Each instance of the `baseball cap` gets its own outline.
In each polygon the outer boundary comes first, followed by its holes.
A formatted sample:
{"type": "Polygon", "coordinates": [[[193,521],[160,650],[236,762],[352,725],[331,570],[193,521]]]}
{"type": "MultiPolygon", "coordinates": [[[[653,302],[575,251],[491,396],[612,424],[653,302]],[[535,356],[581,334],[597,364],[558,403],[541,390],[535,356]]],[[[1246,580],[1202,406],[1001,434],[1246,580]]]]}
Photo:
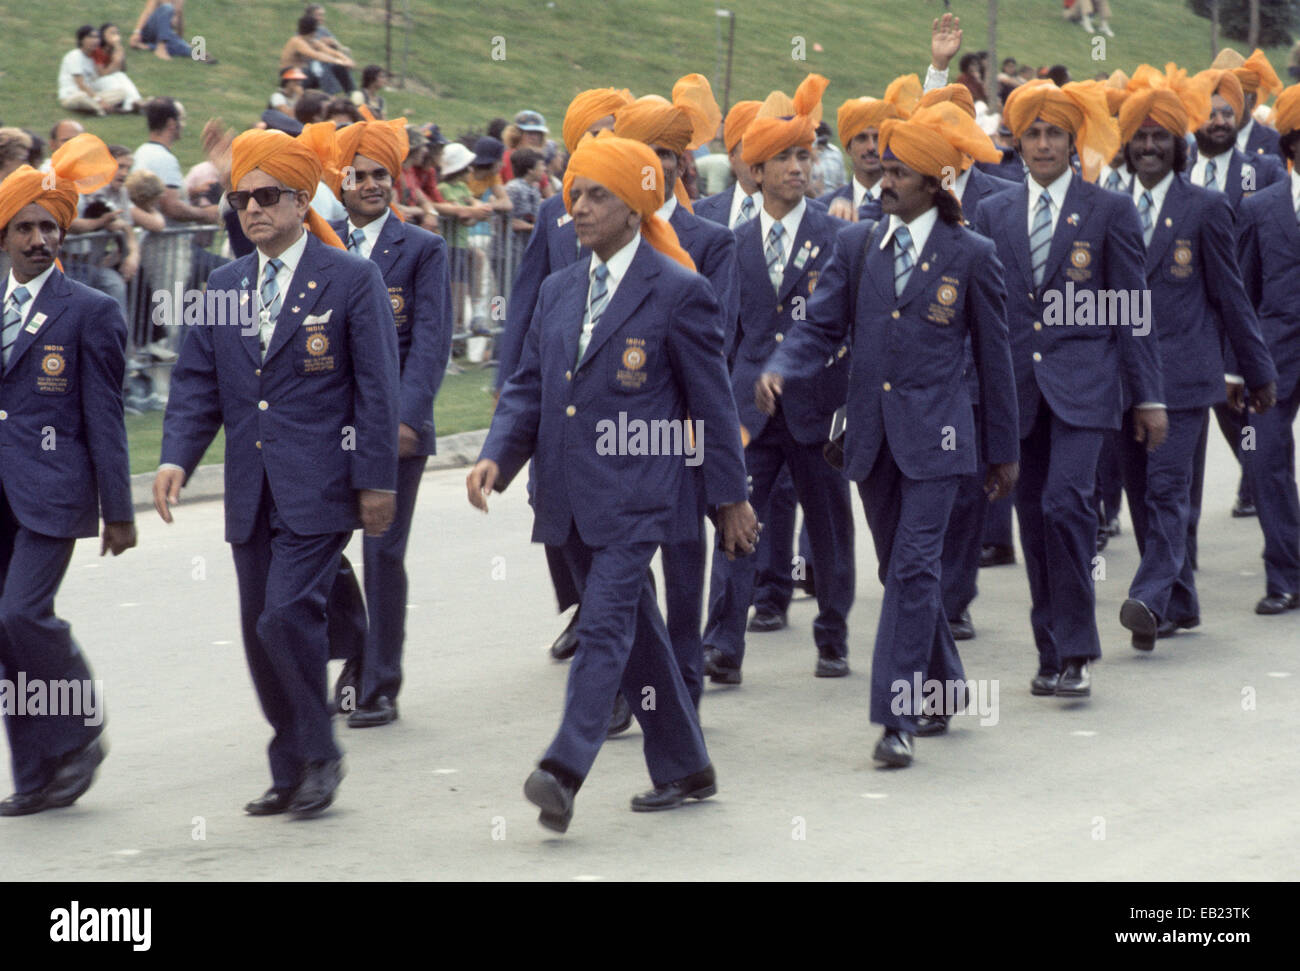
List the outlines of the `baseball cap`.
{"type": "Polygon", "coordinates": [[[294,80],[305,81],[309,78],[301,69],[294,67],[287,67],[281,73],[281,81],[294,80]]]}
{"type": "Polygon", "coordinates": [[[474,157],[472,164],[476,166],[490,166],[501,160],[504,152],[504,144],[497,139],[489,136],[482,136],[475,142],[474,157]]]}
{"type": "Polygon", "coordinates": [[[549,132],[544,117],[536,111],[526,110],[518,113],[514,119],[514,123],[521,131],[532,131],[549,132]]]}
{"type": "Polygon", "coordinates": [[[448,140],[441,133],[440,128],[437,124],[429,123],[422,128],[421,132],[428,141],[435,146],[448,144],[448,140]]]}

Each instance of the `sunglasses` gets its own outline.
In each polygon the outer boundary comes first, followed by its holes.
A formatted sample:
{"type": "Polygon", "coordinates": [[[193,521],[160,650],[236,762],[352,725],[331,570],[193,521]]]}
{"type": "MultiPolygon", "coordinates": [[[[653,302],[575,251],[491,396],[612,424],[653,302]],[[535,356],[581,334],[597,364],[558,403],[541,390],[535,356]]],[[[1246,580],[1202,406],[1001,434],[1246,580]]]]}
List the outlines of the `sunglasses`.
{"type": "Polygon", "coordinates": [[[264,187],[251,191],[229,191],[226,197],[229,204],[235,211],[242,211],[246,209],[250,198],[256,201],[261,208],[267,208],[277,204],[285,193],[295,194],[297,190],[287,188],[269,187],[264,187]]]}

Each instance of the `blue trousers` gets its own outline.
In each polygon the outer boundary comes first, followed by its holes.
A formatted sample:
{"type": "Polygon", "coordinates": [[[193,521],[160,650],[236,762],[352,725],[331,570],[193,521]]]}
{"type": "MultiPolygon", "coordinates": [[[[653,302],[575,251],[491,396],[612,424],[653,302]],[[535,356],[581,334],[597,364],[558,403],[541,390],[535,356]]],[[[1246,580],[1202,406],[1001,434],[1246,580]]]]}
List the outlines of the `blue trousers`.
{"type": "Polygon", "coordinates": [[[944,611],[941,593],[941,576],[944,541],[961,477],[954,476],[925,480],[910,479],[901,472],[886,441],[870,473],[858,486],[875,547],[884,591],[872,662],[870,718],[874,724],[915,733],[917,716],[923,713],[921,696],[911,689],[917,680],[964,680],[964,672],[944,611]],[[908,694],[900,705],[900,683],[908,694]]]}
{"type": "Polygon", "coordinates": [[[578,585],[583,607],[577,630],[579,645],[569,670],[564,709],[560,727],[542,761],[557,766],[579,781],[586,777],[606,736],[615,697],[620,687],[644,733],[644,754],[652,782],[657,786],[684,778],[707,767],[709,759],[696,713],[675,660],[650,579],[649,568],[657,544],[651,542],[597,548],[587,547],[573,526],[563,549],[578,585]]]}
{"type": "Polygon", "coordinates": [[[701,631],[705,577],[708,554],[706,535],[701,517],[698,537],[688,541],[662,545],[661,554],[666,602],[666,625],[672,650],[693,705],[698,709],[703,686],[703,651],[701,631]]]}
{"type": "Polygon", "coordinates": [[[1248,421],[1255,434],[1254,449],[1243,449],[1242,453],[1254,490],[1254,496],[1265,541],[1264,557],[1268,594],[1300,594],[1300,499],[1297,494],[1296,457],[1293,425],[1300,408],[1300,382],[1285,397],[1281,396],[1274,408],[1263,414],[1249,414],[1248,421]]]}
{"type": "MultiPolygon", "coordinates": [[[[813,625],[814,640],[820,656],[847,657],[847,615],[854,599],[853,519],[847,480],[824,460],[820,444],[801,444],[793,438],[779,412],[745,449],[746,467],[752,483],[751,502],[761,523],[766,521],[773,489],[783,466],[788,466],[808,526],[814,559],[818,565],[816,588],[819,611],[813,625]]],[[[757,564],[753,555],[729,560],[721,550],[714,551],[709,616],[705,626],[704,642],[739,667],[743,663],[747,615],[753,599],[757,564]]]]}
{"type": "Polygon", "coordinates": [[[987,473],[982,470],[973,475],[959,477],[942,551],[942,600],[946,619],[958,620],[969,607],[978,593],[977,583],[980,553],[984,542],[985,520],[990,505],[983,488],[987,473]]]}
{"type": "MultiPolygon", "coordinates": [[[[761,543],[757,554],[757,572],[754,589],[753,605],[757,610],[784,615],[787,611],[793,595],[794,583],[792,572],[797,503],[797,498],[788,468],[783,467],[773,488],[761,543]]],[[[809,551],[806,542],[800,552],[807,557],[809,551]]]]}
{"type": "Polygon", "coordinates": [[[347,532],[305,536],[293,532],[279,515],[265,479],[256,524],[247,542],[231,545],[238,580],[242,631],[246,656],[259,701],[274,734],[268,750],[274,788],[294,788],[308,762],[339,758],[340,752],[334,741],[330,707],[326,702],[328,646],[327,601],[339,567],[340,555],[350,536],[347,532]]]}
{"type": "Polygon", "coordinates": [[[1014,546],[1013,539],[1012,518],[1015,498],[1013,494],[989,504],[984,518],[983,545],[1009,547],[1014,546]]]}
{"type": "MultiPolygon", "coordinates": [[[[6,498],[0,492],[0,675],[17,689],[21,679],[28,685],[43,681],[48,703],[52,681],[74,681],[84,686],[93,678],[67,623],[54,614],[54,600],[72,556],[76,540],[45,536],[19,525],[6,498]]],[[[35,698],[28,691],[22,715],[7,707],[3,718],[9,744],[16,794],[32,793],[49,784],[62,757],[87,745],[103,728],[85,725],[88,697],[82,696],[82,714],[32,714],[25,711],[26,702],[35,698]]],[[[103,697],[95,696],[94,711],[102,714],[103,697]]],[[[10,699],[15,706],[19,703],[16,695],[10,699]]]]}
{"type": "Polygon", "coordinates": [[[141,40],[151,48],[160,43],[164,44],[167,51],[172,57],[189,57],[192,52],[190,45],[177,35],[172,26],[172,18],[174,11],[174,6],[168,2],[158,6],[142,27],[141,40]]]}
{"type": "Polygon", "coordinates": [[[1102,656],[1095,614],[1095,589],[1092,570],[1096,551],[1097,519],[1093,501],[1103,430],[1072,426],[1059,419],[1042,398],[1034,424],[1021,441],[1020,473],[1015,502],[1031,595],[1031,621],[1041,669],[1057,673],[1066,659],[1094,659],[1102,656]]]}
{"type": "Polygon", "coordinates": [[[1168,433],[1164,442],[1151,453],[1133,437],[1132,412],[1126,413],[1122,433],[1123,478],[1141,561],[1129,590],[1129,597],[1142,601],[1159,619],[1171,618],[1178,620],[1199,616],[1199,604],[1195,584],[1195,576],[1187,546],[1191,509],[1191,490],[1198,443],[1208,424],[1207,408],[1168,410],[1168,433]]]}

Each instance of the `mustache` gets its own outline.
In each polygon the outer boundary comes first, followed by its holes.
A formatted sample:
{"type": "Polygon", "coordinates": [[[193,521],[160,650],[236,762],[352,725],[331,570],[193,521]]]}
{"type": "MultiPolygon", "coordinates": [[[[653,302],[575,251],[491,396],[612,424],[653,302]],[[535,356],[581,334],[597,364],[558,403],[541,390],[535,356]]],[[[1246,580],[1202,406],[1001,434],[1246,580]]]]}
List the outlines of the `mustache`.
{"type": "Polygon", "coordinates": [[[898,196],[896,191],[888,189],[883,189],[881,195],[882,200],[884,199],[897,200],[898,196]]]}
{"type": "Polygon", "coordinates": [[[23,253],[24,257],[29,258],[37,256],[52,256],[51,252],[48,248],[42,247],[38,247],[23,253]]]}

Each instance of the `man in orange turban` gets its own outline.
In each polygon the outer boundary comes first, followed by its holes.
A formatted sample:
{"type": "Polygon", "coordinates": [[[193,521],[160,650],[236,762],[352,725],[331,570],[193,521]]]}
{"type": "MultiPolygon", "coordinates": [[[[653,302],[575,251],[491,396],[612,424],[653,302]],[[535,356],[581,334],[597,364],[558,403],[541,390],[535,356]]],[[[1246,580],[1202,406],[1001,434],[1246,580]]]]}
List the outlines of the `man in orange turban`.
{"type": "Polygon", "coordinates": [[[1002,275],[992,244],[961,225],[960,207],[945,184],[966,156],[997,158],[997,151],[967,113],[947,102],[916,110],[908,119],[887,119],[881,123],[882,208],[887,218],[840,231],[833,256],[808,307],[806,323],[796,328],[769,359],[755,390],[758,405],[770,413],[783,406],[797,380],[816,378],[844,340],[850,341],[853,367],[847,394],[843,476],[857,482],[876,547],[884,593],[872,660],[871,721],[884,728],[872,758],[897,768],[912,764],[914,735],[938,735],[965,705],[957,693],[912,691],[922,683],[964,684],[964,675],[944,613],[940,579],[944,535],[961,479],[978,476],[993,497],[1008,493],[1015,480],[1018,435],[1013,382],[1004,316],[1002,275]],[[972,342],[981,398],[978,422],[965,380],[968,340],[972,342]],[[948,434],[948,443],[936,448],[930,433],[948,434]]]}
{"type": "Polygon", "coordinates": [[[763,201],[749,168],[742,159],[742,141],[744,133],[762,105],[760,101],[744,100],[733,105],[727,115],[723,125],[723,139],[735,184],[719,193],[696,201],[693,205],[694,213],[734,230],[755,216],[763,201]]]}
{"type": "Polygon", "coordinates": [[[881,169],[878,140],[880,124],[887,119],[906,118],[916,107],[922,95],[920,82],[915,74],[900,77],[891,82],[882,98],[865,96],[844,101],[837,111],[838,133],[853,166],[853,178],[849,183],[822,197],[832,216],[853,222],[863,219],[879,219],[881,214],[879,201],[881,169]]]}
{"type": "MultiPolygon", "coordinates": [[[[1097,183],[1112,191],[1126,191],[1132,182],[1133,174],[1126,166],[1123,159],[1123,146],[1121,145],[1116,154],[1099,172],[1097,183]]],[[[1110,114],[1117,119],[1121,107],[1128,95],[1129,76],[1122,70],[1116,69],[1102,85],[1103,92],[1106,98],[1110,114]]]]}
{"type": "Polygon", "coordinates": [[[272,788],[245,806],[247,814],[315,816],[332,805],[343,771],[324,688],[329,647],[325,608],[346,543],[359,525],[370,536],[381,536],[394,519],[398,461],[399,383],[397,339],[393,313],[379,267],[345,252],[334,231],[308,205],[323,173],[317,151],[281,132],[251,130],[231,142],[231,190],[226,197],[256,250],[210,274],[200,322],[180,347],[164,421],[161,463],[153,485],[154,508],[168,524],[182,487],[222,425],[226,435],[226,540],[233,544],[244,644],[259,701],[276,734],[269,747],[272,788]]]}
{"type": "Polygon", "coordinates": [[[117,555],[136,545],[123,405],[125,322],[117,301],[66,277],[56,262],[64,236],[76,213],[78,196],[105,186],[118,166],[101,139],[81,133],[55,151],[48,174],[23,164],[0,182],[0,248],[11,262],[3,292],[0,435],[4,453],[0,474],[0,668],[20,684],[75,685],[80,703],[75,711],[28,711],[25,702],[2,705],[15,787],[14,794],[0,802],[0,816],[19,816],[70,805],[88,790],[104,757],[102,693],[68,624],[56,616],[53,604],[79,538],[97,535],[101,512],[104,523],[101,551],[117,555]]]}
{"type": "Polygon", "coordinates": [[[670,226],[655,214],[663,202],[664,181],[657,157],[646,144],[603,132],[579,143],[566,170],[563,193],[579,238],[591,254],[552,275],[542,286],[520,364],[503,389],[479,459],[467,477],[468,500],[486,512],[488,492],[505,488],[532,458],[533,540],[561,548],[579,586],[583,612],[576,632],[581,648],[571,667],[561,726],[523,792],[540,810],[540,825],[563,833],[570,824],[574,801],[608,732],[613,699],[620,689],[639,701],[643,684],[656,685],[655,711],[634,707],[646,738],[645,755],[654,790],[632,798],[632,811],[667,810],[716,793],[716,776],[647,572],[656,550],[696,534],[698,494],[716,508],[720,541],[727,553],[752,553],[760,527],[748,502],[738,420],[726,372],[723,319],[710,285],[695,272],[670,226]],[[647,447],[644,437],[651,421],[669,436],[647,447]]]}
{"type": "MultiPolygon", "coordinates": [[[[504,331],[499,337],[497,351],[498,363],[495,391],[497,395],[517,368],[526,332],[532,319],[541,285],[549,275],[575,262],[588,254],[578,241],[561,192],[541,202],[532,232],[519,264],[507,304],[504,331]]],[[[613,127],[615,112],[633,100],[627,89],[599,88],[580,92],[568,106],[563,123],[563,135],[567,151],[572,155],[583,137],[613,127]]],[[[577,586],[559,549],[549,545],[545,547],[549,572],[561,613],[578,604],[577,586]]],[[[568,659],[576,652],[577,610],[551,646],[551,655],[558,660],[568,659]]]]}
{"type": "Polygon", "coordinates": [[[1119,437],[1121,466],[1141,559],[1119,617],[1137,650],[1152,651],[1157,638],[1199,623],[1200,610],[1194,575],[1193,523],[1199,512],[1194,483],[1203,480],[1205,455],[1202,445],[1208,407],[1225,401],[1224,375],[1229,372],[1227,397],[1240,398],[1241,385],[1247,385],[1257,411],[1267,411],[1275,397],[1275,372],[1237,268],[1234,250],[1234,218],[1228,198],[1214,187],[1195,186],[1181,174],[1187,159],[1186,135],[1208,117],[1212,79],[1202,74],[1191,79],[1170,64],[1163,73],[1147,64],[1136,69],[1119,116],[1127,165],[1137,175],[1131,190],[1144,230],[1146,282],[1150,305],[1143,314],[1159,343],[1169,433],[1160,448],[1150,453],[1130,434],[1119,437]],[[1224,367],[1225,340],[1233,363],[1224,367]]]}
{"type": "MultiPolygon", "coordinates": [[[[1300,84],[1288,87],[1277,97],[1275,119],[1280,138],[1279,147],[1290,168],[1289,177],[1244,199],[1237,213],[1237,258],[1246,289],[1253,303],[1278,373],[1276,407],[1263,414],[1251,414],[1248,419],[1255,436],[1255,449],[1244,451],[1243,460],[1251,479],[1259,485],[1255,495],[1264,542],[1266,594],[1255,606],[1255,613],[1265,615],[1285,614],[1300,607],[1300,494],[1296,482],[1294,425],[1300,410],[1300,304],[1296,298],[1296,281],[1300,279],[1300,249],[1296,243],[1297,223],[1300,219],[1300,84]]],[[[1244,412],[1244,396],[1239,394],[1232,404],[1244,412]]]]}
{"type": "Polygon", "coordinates": [[[347,710],[349,728],[385,726],[398,718],[397,696],[402,684],[402,663],[408,582],[404,559],[413,513],[426,460],[436,449],[433,405],[450,355],[453,317],[446,245],[441,237],[403,221],[392,207],[395,184],[407,153],[406,119],[354,123],[333,134],[334,170],[325,176],[347,211],[347,218],[331,224],[350,252],[374,262],[382,273],[396,326],[400,370],[396,518],[384,535],[364,537],[365,608],[361,608],[354,580],[346,585],[343,572],[331,593],[331,619],[354,613],[350,629],[365,631],[364,644],[349,644],[342,651],[346,667],[334,694],[347,710]],[[342,695],[350,684],[356,695],[350,699],[342,695]]]}
{"type": "Polygon", "coordinates": [[[1211,68],[1230,71],[1240,83],[1243,93],[1243,108],[1238,114],[1237,148],[1249,156],[1270,155],[1285,163],[1278,149],[1277,129],[1254,119],[1254,110],[1258,104],[1267,102],[1269,98],[1283,90],[1283,85],[1264,52],[1257,48],[1249,58],[1243,58],[1235,49],[1223,48],[1212,62],[1211,68]]]}
{"type": "MultiPolygon", "coordinates": [[[[793,99],[779,91],[771,93],[743,139],[743,156],[763,194],[760,214],[736,230],[742,285],[742,303],[732,370],[732,387],[746,437],[745,459],[752,486],[751,500],[765,522],[783,469],[788,469],[796,498],[803,507],[813,562],[827,567],[816,572],[817,617],[814,623],[817,677],[847,676],[847,617],[854,599],[852,514],[847,482],[821,455],[834,411],[844,402],[849,364],[843,353],[827,356],[832,363],[808,380],[792,382],[780,413],[770,416],[756,406],[753,390],[765,360],[805,320],[807,304],[830,260],[841,224],[805,195],[811,176],[814,133],[826,79],[813,73],[802,82],[793,99]]],[[[710,588],[722,592],[712,597],[705,630],[706,670],[714,684],[741,684],[747,620],[759,564],[751,560],[733,560],[714,554],[710,588]]]]}
{"type": "Polygon", "coordinates": [[[1086,697],[1091,691],[1090,661],[1101,656],[1091,562],[1096,553],[1098,518],[1093,504],[1100,452],[1106,435],[1126,421],[1148,448],[1158,447],[1167,429],[1159,355],[1137,315],[1122,326],[1094,326],[1098,294],[1139,294],[1145,290],[1143,235],[1132,198],[1093,184],[1097,166],[1113,158],[1120,139],[1101,86],[1030,81],[1009,95],[1003,115],[1029,171],[1025,185],[982,202],[973,228],[994,241],[1006,274],[1007,310],[1020,415],[1022,473],[1016,493],[1016,506],[1032,601],[1031,622],[1038,654],[1038,670],[1029,687],[1036,696],[1086,697]],[[1069,160],[1076,146],[1085,176],[1072,173],[1069,160]]]}

